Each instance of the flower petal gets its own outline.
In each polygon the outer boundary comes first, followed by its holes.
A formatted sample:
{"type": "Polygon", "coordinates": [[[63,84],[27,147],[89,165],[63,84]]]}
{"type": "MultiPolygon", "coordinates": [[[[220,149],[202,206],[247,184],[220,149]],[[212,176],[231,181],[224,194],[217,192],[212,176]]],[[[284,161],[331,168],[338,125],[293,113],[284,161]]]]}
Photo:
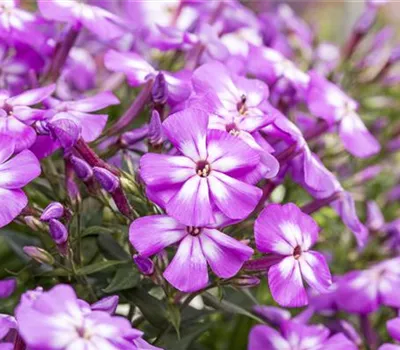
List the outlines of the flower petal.
{"type": "Polygon", "coordinates": [[[17,119],[11,116],[6,118],[0,118],[0,134],[5,134],[11,137],[15,140],[15,152],[17,153],[32,146],[36,139],[36,133],[33,128],[21,122],[17,119]]]}
{"type": "Polygon", "coordinates": [[[208,155],[207,160],[210,164],[212,169],[223,173],[236,172],[243,174],[243,172],[249,172],[259,163],[260,159],[258,152],[254,150],[239,138],[235,137],[224,131],[214,129],[209,131],[207,134],[207,149],[208,155]]]}
{"type": "Polygon", "coordinates": [[[279,263],[271,267],[268,272],[268,281],[272,296],[279,305],[287,307],[301,307],[308,304],[308,298],[303,283],[298,261],[292,256],[288,256],[279,263]]]}
{"type": "Polygon", "coordinates": [[[26,206],[28,204],[28,200],[26,196],[23,191],[18,189],[14,190],[4,189],[0,188],[0,228],[5,226],[17,217],[26,206]]]}
{"type": "Polygon", "coordinates": [[[177,242],[187,235],[186,227],[174,219],[166,215],[156,215],[154,216],[150,216],[139,218],[132,222],[129,229],[129,239],[134,248],[143,256],[146,257],[153,255],[159,252],[163,249],[177,242]]]}
{"type": "Polygon", "coordinates": [[[244,244],[215,229],[203,229],[199,237],[203,253],[206,258],[208,263],[215,274],[222,278],[229,278],[237,274],[244,262],[248,260],[253,253],[252,249],[244,244]]]}
{"type": "Polygon", "coordinates": [[[103,92],[91,97],[74,101],[67,102],[68,109],[77,111],[82,112],[90,112],[97,111],[112,105],[116,105],[120,103],[119,99],[111,92],[107,91],[108,92],[103,92]]]}
{"type": "Polygon", "coordinates": [[[307,250],[317,240],[318,234],[318,227],[314,220],[306,214],[302,213],[298,207],[292,203],[284,205],[272,204],[266,207],[260,214],[255,223],[255,238],[257,249],[262,252],[267,253],[274,253],[286,255],[293,255],[293,250],[297,245],[307,250]]]}
{"type": "Polygon", "coordinates": [[[208,121],[208,117],[207,113],[201,110],[192,108],[188,108],[183,111],[175,113],[168,117],[163,124],[164,130],[167,137],[176,148],[186,156],[195,161],[206,160],[207,156],[206,140],[208,121]]]}
{"type": "Polygon", "coordinates": [[[263,349],[267,350],[288,350],[292,349],[291,345],[282,336],[278,331],[268,326],[264,325],[255,325],[251,330],[249,336],[249,341],[248,350],[259,350],[263,349]]]}
{"type": "Polygon", "coordinates": [[[52,95],[55,90],[55,83],[47,86],[40,88],[29,90],[8,99],[7,102],[13,106],[29,106],[34,105],[42,101],[51,95],[52,95]]]}
{"type": "Polygon", "coordinates": [[[321,253],[313,251],[303,252],[299,260],[301,273],[306,282],[313,288],[321,293],[326,292],[332,283],[331,274],[325,258],[321,253]]]}
{"type": "Polygon", "coordinates": [[[206,260],[201,249],[200,238],[187,235],[181,242],[174,258],[165,271],[164,276],[169,283],[179,290],[185,292],[192,292],[197,291],[205,287],[208,282],[208,273],[206,260]]]}
{"type": "Polygon", "coordinates": [[[195,169],[195,165],[189,158],[181,156],[159,155],[161,154],[146,153],[140,160],[140,174],[146,185],[151,186],[170,185],[185,182],[192,176],[196,175],[195,169]]]}
{"type": "Polygon", "coordinates": [[[41,171],[39,162],[32,152],[28,150],[25,150],[20,153],[6,162],[0,165],[0,188],[14,189],[21,188],[40,175],[41,171]]]}
{"type": "Polygon", "coordinates": [[[11,137],[7,135],[3,134],[0,134],[0,164],[4,162],[11,157],[14,152],[15,146],[15,140],[11,137]]]}
{"type": "Polygon", "coordinates": [[[214,222],[214,218],[209,193],[209,186],[206,178],[203,178],[197,175],[195,175],[188,180],[187,180],[176,195],[168,202],[166,207],[167,213],[186,225],[198,227],[207,225],[214,222]]]}
{"type": "Polygon", "coordinates": [[[339,134],[345,148],[353,155],[360,158],[366,158],[376,154],[380,151],[381,147],[377,140],[375,138],[368,130],[358,115],[352,113],[351,115],[344,117],[341,122],[339,128],[339,134]]]}
{"type": "Polygon", "coordinates": [[[211,197],[219,209],[227,216],[232,219],[243,219],[249,215],[253,211],[262,195],[262,191],[257,187],[244,183],[217,171],[212,171],[208,179],[211,197]]]}

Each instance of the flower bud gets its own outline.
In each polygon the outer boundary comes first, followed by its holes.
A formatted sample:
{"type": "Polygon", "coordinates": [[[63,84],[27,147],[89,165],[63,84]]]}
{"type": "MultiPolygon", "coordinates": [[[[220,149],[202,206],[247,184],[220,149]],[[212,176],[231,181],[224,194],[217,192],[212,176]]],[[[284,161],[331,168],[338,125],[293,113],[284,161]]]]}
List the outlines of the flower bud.
{"type": "Polygon", "coordinates": [[[147,137],[149,128],[148,125],[145,125],[141,127],[128,132],[125,132],[121,137],[121,141],[124,146],[129,148],[138,142],[143,140],[147,137]]]}
{"type": "Polygon", "coordinates": [[[232,285],[240,287],[253,287],[259,285],[260,281],[261,280],[257,277],[248,275],[244,275],[242,276],[241,276],[232,280],[232,285]]]}
{"type": "Polygon", "coordinates": [[[81,132],[80,128],[77,124],[72,121],[68,119],[60,119],[55,121],[48,124],[48,128],[52,137],[59,142],[62,148],[66,151],[70,151],[72,147],[76,144],[80,136],[80,132],[81,132]]]}
{"type": "Polygon", "coordinates": [[[162,144],[164,140],[162,128],[162,124],[159,112],[155,110],[153,110],[149,125],[149,130],[148,135],[149,143],[154,146],[162,144]]]}
{"type": "Polygon", "coordinates": [[[167,100],[168,96],[168,87],[163,73],[159,73],[156,77],[152,88],[152,99],[154,103],[161,105],[165,104],[167,100]]]}
{"type": "Polygon", "coordinates": [[[115,313],[117,307],[119,302],[119,297],[116,295],[112,295],[114,296],[110,296],[103,298],[91,305],[91,309],[93,310],[106,312],[111,315],[115,313]]]}
{"type": "Polygon", "coordinates": [[[25,216],[24,219],[25,222],[28,226],[30,228],[34,231],[44,231],[46,227],[45,226],[42,222],[35,217],[33,216],[25,216]]]}
{"type": "Polygon", "coordinates": [[[40,218],[41,221],[48,221],[52,219],[58,219],[64,216],[64,208],[62,204],[58,202],[52,202],[45,208],[40,218]]]}
{"type": "Polygon", "coordinates": [[[374,231],[378,231],[379,230],[384,226],[385,222],[383,215],[378,205],[375,201],[368,201],[367,204],[367,217],[366,226],[370,229],[374,231]]]}
{"type": "Polygon", "coordinates": [[[152,275],[154,272],[154,265],[152,260],[146,257],[141,256],[137,254],[133,256],[133,259],[138,268],[139,271],[143,274],[149,276],[147,275],[152,275]]]}
{"type": "Polygon", "coordinates": [[[61,245],[65,243],[68,239],[68,231],[66,227],[66,226],[56,219],[51,219],[49,222],[49,226],[50,234],[52,238],[57,245],[61,245]]]}
{"type": "Polygon", "coordinates": [[[364,35],[365,34],[370,30],[376,20],[377,14],[376,8],[372,7],[367,7],[366,9],[361,15],[358,19],[355,25],[354,30],[356,33],[364,35]]]}
{"type": "Polygon", "coordinates": [[[54,259],[50,253],[41,248],[33,246],[24,246],[23,249],[24,253],[30,257],[34,260],[40,263],[43,263],[51,265],[54,264],[54,259]]]}
{"type": "Polygon", "coordinates": [[[83,181],[87,181],[91,178],[93,177],[93,171],[89,164],[85,161],[84,160],[74,156],[71,156],[69,159],[78,178],[79,178],[83,181]]]}
{"type": "Polygon", "coordinates": [[[103,189],[111,193],[115,191],[120,185],[119,178],[108,170],[103,168],[98,167],[94,167],[93,169],[94,175],[97,180],[103,189]]]}

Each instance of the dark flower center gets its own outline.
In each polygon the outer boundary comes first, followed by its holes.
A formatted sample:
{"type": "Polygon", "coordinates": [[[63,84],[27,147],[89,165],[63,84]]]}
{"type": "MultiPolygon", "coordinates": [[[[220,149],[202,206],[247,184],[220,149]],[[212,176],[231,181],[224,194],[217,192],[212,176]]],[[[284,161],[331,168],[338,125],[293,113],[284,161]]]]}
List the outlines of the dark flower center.
{"type": "Polygon", "coordinates": [[[188,226],[186,229],[189,234],[193,236],[198,236],[201,232],[201,228],[192,226],[188,226]]]}
{"type": "Polygon", "coordinates": [[[237,110],[240,114],[244,114],[246,111],[247,110],[246,103],[247,98],[246,95],[243,94],[241,97],[241,99],[237,104],[237,110]]]}
{"type": "Polygon", "coordinates": [[[300,246],[296,246],[293,252],[293,255],[295,259],[299,259],[302,253],[302,250],[300,246]]]}
{"type": "Polygon", "coordinates": [[[238,136],[240,132],[240,131],[237,127],[235,123],[230,123],[232,124],[227,124],[226,127],[226,131],[232,135],[234,136],[238,136]]]}
{"type": "Polygon", "coordinates": [[[201,176],[202,177],[206,177],[210,174],[211,170],[210,164],[206,161],[198,161],[196,167],[196,171],[197,175],[201,176]]]}
{"type": "Polygon", "coordinates": [[[8,115],[12,115],[13,113],[13,106],[6,103],[5,102],[2,108],[8,115]]]}

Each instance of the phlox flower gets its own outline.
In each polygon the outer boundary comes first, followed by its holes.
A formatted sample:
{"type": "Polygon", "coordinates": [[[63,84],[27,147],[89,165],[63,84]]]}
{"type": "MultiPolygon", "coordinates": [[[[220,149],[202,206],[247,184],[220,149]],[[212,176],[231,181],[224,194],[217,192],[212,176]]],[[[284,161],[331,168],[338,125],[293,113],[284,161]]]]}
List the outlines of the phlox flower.
{"type": "Polygon", "coordinates": [[[215,222],[215,212],[221,212],[230,219],[237,220],[244,219],[253,211],[259,200],[262,193],[261,189],[240,180],[257,166],[260,160],[259,154],[239,139],[223,131],[208,129],[209,119],[205,112],[197,109],[187,109],[169,116],[163,124],[164,134],[181,154],[175,156],[164,154],[145,154],[140,161],[140,174],[147,187],[148,196],[166,209],[167,213],[184,224],[190,226],[200,227],[215,222]]]}
{"type": "Polygon", "coordinates": [[[272,204],[265,208],[255,222],[255,239],[257,248],[260,252],[273,254],[278,262],[270,267],[268,273],[268,280],[273,298],[282,306],[297,307],[307,305],[308,299],[303,280],[312,288],[320,292],[326,291],[331,284],[331,275],[324,256],[320,253],[309,249],[318,240],[318,227],[315,221],[309,216],[303,213],[296,205],[291,203],[284,205],[272,204]]]}
{"type": "Polygon", "coordinates": [[[164,276],[174,287],[185,292],[191,292],[199,290],[207,286],[208,280],[207,264],[214,273],[220,278],[230,278],[237,274],[243,264],[254,253],[251,248],[229,236],[219,231],[213,225],[206,225],[202,227],[187,226],[166,215],[157,215],[140,218],[131,223],[129,232],[130,242],[142,257],[148,257],[158,253],[168,246],[178,243],[179,247],[173,259],[165,271],[164,276]]]}

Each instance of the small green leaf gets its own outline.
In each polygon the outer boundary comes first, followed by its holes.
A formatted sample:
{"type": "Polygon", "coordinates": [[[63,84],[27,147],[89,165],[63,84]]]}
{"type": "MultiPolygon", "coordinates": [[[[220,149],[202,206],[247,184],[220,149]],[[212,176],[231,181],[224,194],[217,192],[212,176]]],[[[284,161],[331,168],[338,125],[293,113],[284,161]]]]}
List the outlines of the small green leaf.
{"type": "Polygon", "coordinates": [[[124,294],[128,300],[130,300],[139,308],[143,315],[151,324],[157,328],[161,329],[165,328],[168,321],[166,310],[163,302],[148,294],[148,292],[141,288],[134,288],[133,290],[128,292],[124,292],[124,294]]]}
{"type": "Polygon", "coordinates": [[[102,291],[108,294],[118,292],[118,291],[130,289],[136,287],[140,281],[140,275],[135,268],[133,264],[127,264],[127,265],[119,268],[115,274],[109,285],[102,291]]]}
{"type": "Polygon", "coordinates": [[[115,233],[115,229],[114,231],[113,229],[100,226],[93,226],[86,228],[82,233],[82,237],[89,236],[96,236],[100,234],[111,234],[115,233]]]}
{"type": "Polygon", "coordinates": [[[77,270],[77,275],[89,275],[94,273],[101,272],[115,266],[127,263],[127,261],[114,261],[110,260],[112,261],[103,261],[99,262],[86,266],[83,267],[77,270]]]}
{"type": "Polygon", "coordinates": [[[180,339],[180,330],[181,316],[179,308],[175,305],[171,304],[168,304],[167,311],[167,316],[169,320],[173,326],[177,334],[178,339],[180,339]]]}
{"type": "Polygon", "coordinates": [[[102,233],[97,237],[97,241],[99,248],[107,259],[122,260],[129,260],[131,255],[127,253],[113,237],[109,234],[102,233]]]}

